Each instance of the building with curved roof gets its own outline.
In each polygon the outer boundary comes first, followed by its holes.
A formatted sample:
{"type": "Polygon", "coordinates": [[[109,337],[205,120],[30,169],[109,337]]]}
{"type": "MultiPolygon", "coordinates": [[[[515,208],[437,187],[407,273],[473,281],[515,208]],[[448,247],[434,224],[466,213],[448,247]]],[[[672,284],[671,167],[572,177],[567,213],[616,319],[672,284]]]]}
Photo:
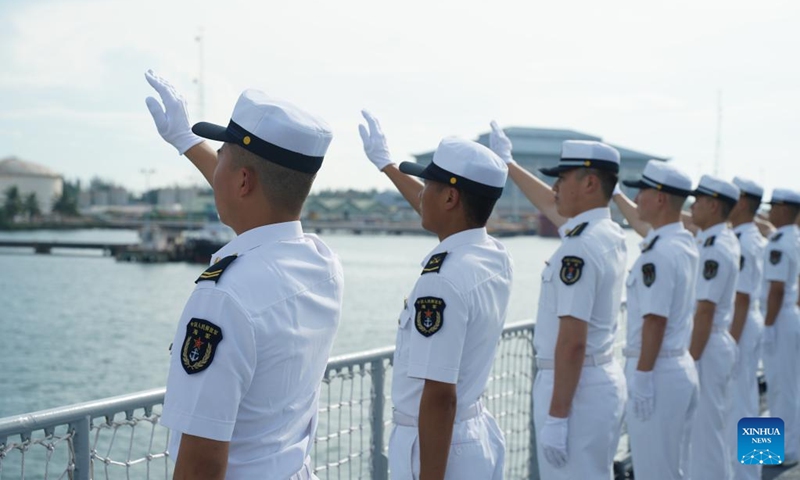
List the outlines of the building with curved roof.
{"type": "Polygon", "coordinates": [[[28,197],[32,192],[38,200],[39,207],[43,214],[49,214],[52,210],[53,202],[62,195],[63,187],[63,177],[47,167],[15,157],[8,157],[0,160],[0,195],[0,203],[4,202],[4,193],[10,188],[16,186],[23,198],[28,197]]]}

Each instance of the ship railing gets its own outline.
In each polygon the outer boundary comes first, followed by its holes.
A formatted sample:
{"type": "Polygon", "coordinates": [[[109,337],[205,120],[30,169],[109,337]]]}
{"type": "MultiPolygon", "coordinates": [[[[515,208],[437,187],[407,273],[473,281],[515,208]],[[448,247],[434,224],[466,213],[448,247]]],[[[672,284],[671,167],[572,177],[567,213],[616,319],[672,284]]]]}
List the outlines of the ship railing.
{"type": "MultiPolygon", "coordinates": [[[[169,431],[158,423],[166,389],[162,388],[0,419],[0,479],[67,479],[71,480],[112,479],[171,478],[173,464],[167,452],[169,431]]],[[[312,466],[319,479],[369,479],[384,480],[389,477],[387,455],[391,418],[390,400],[393,347],[330,358],[323,382],[319,405],[318,425],[312,455],[312,466]]],[[[497,420],[506,437],[505,479],[530,479],[539,476],[536,461],[531,394],[535,372],[533,345],[534,321],[527,321],[506,326],[499,343],[490,379],[481,400],[497,420]]]]}

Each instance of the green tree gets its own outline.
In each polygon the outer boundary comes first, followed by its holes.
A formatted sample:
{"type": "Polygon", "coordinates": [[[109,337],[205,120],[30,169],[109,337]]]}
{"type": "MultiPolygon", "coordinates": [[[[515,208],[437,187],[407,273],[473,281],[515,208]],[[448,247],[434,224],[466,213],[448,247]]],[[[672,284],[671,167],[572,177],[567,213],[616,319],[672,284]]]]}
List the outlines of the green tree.
{"type": "Polygon", "coordinates": [[[24,199],[23,211],[28,215],[29,220],[33,218],[41,215],[41,211],[38,200],[35,193],[31,193],[24,199]]]}
{"type": "Polygon", "coordinates": [[[22,197],[17,186],[12,186],[5,191],[5,200],[3,209],[6,217],[9,221],[13,221],[15,217],[24,211],[24,206],[22,197]]]}
{"type": "Polygon", "coordinates": [[[80,191],[80,185],[79,181],[72,183],[68,181],[64,181],[63,185],[62,194],[53,204],[52,212],[66,216],[78,216],[78,195],[80,191]]]}

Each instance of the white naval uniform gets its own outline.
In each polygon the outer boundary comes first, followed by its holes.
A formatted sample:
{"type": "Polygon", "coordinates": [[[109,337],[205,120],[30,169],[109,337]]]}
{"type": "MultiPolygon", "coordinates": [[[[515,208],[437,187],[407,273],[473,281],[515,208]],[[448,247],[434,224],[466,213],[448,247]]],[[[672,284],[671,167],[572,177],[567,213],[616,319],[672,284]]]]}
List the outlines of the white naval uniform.
{"type": "Polygon", "coordinates": [[[215,280],[199,280],[183,311],[173,343],[166,394],[161,423],[172,430],[169,448],[170,456],[177,459],[181,433],[230,443],[226,479],[314,479],[309,462],[316,426],[320,386],[340,317],[343,287],[342,268],[336,255],[315,235],[304,234],[300,222],[287,222],[255,228],[241,234],[215,254],[216,259],[238,255],[215,280]],[[206,330],[218,340],[206,365],[191,364],[199,370],[187,374],[186,363],[199,357],[193,349],[198,346],[201,358],[210,352],[205,346],[196,345],[198,326],[201,337],[206,330]]]}
{"type": "Polygon", "coordinates": [[[533,387],[535,429],[537,433],[541,431],[549,413],[554,383],[554,358],[561,317],[571,316],[588,323],[586,358],[568,417],[567,464],[562,468],[553,467],[545,458],[541,445],[536,444],[540,475],[543,480],[609,480],[613,479],[613,459],[617,449],[626,394],[624,374],[612,354],[620,307],[626,262],[625,238],[621,228],[611,220],[609,208],[599,208],[584,212],[569,220],[561,230],[564,234],[561,245],[549,260],[543,272],[534,340],[538,369],[533,387]],[[575,281],[576,258],[582,262],[580,274],[575,281]]]}
{"type": "Polygon", "coordinates": [[[785,459],[798,460],[798,443],[800,443],[800,419],[798,415],[798,405],[800,394],[800,367],[800,314],[796,303],[798,299],[798,275],[800,271],[800,244],[800,230],[794,225],[787,225],[779,228],[770,238],[765,248],[764,273],[764,287],[762,311],[766,312],[770,281],[784,282],[784,296],[782,306],[772,327],[765,327],[776,329],[774,350],[764,349],[763,356],[767,386],[767,397],[770,416],[783,419],[785,427],[784,445],[785,449],[785,459]]]}
{"type": "Polygon", "coordinates": [[[667,480],[688,478],[689,439],[698,400],[698,380],[694,362],[688,351],[693,323],[694,299],[699,256],[694,238],[679,221],[650,231],[642,243],[642,252],[627,278],[627,309],[628,313],[626,354],[626,377],[630,386],[638,363],[641,350],[644,319],[645,315],[656,315],[667,319],[660,351],[653,369],[654,392],[655,398],[653,416],[642,422],[632,411],[631,391],[625,417],[636,478],[667,480]]]}
{"type": "Polygon", "coordinates": [[[505,448],[503,436],[494,418],[483,408],[480,399],[488,380],[507,311],[512,279],[512,261],[504,246],[486,233],[485,227],[459,232],[444,239],[421,263],[424,267],[400,315],[393,365],[392,395],[394,425],[389,442],[389,465],[392,480],[418,479],[420,468],[418,422],[420,401],[426,379],[453,384],[457,386],[457,408],[445,478],[452,480],[499,480],[503,478],[505,448]],[[437,313],[429,317],[431,302],[435,303],[437,313]]]}
{"type": "Polygon", "coordinates": [[[696,293],[696,300],[713,302],[715,306],[712,328],[708,341],[700,359],[697,363],[700,386],[699,402],[691,435],[690,468],[690,479],[713,479],[726,480],[731,476],[730,439],[726,439],[726,423],[732,371],[736,357],[736,343],[729,332],[732,317],[741,253],[738,239],[725,222],[698,233],[697,240],[700,256],[696,293]]]}
{"type": "Polygon", "coordinates": [[[737,480],[761,480],[761,465],[742,465],[738,456],[737,432],[738,423],[741,418],[759,416],[759,398],[757,374],[760,351],[761,336],[764,324],[764,320],[759,307],[764,267],[764,253],[766,241],[754,223],[750,222],[735,227],[734,231],[740,242],[741,254],[736,291],[749,296],[750,300],[746,321],[738,343],[738,358],[732,375],[731,402],[727,423],[726,441],[730,447],[733,478],[737,480]]]}

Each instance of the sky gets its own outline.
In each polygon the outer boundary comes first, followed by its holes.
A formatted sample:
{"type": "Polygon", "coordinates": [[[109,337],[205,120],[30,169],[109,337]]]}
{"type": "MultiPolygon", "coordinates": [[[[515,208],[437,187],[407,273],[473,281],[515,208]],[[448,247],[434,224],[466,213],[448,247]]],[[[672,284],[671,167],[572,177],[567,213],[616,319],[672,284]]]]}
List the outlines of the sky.
{"type": "Polygon", "coordinates": [[[70,178],[86,181],[95,175],[141,192],[146,184],[144,170],[153,169],[149,187],[203,184],[190,162],[159,138],[143,100],[154,93],[142,75],[149,67],[172,82],[189,101],[191,120],[226,124],[238,96],[245,88],[257,88],[323,117],[331,126],[335,135],[313,189],[388,189],[392,184],[365,159],[357,130],[362,107],[371,110],[382,123],[395,162],[435,148],[441,138],[450,134],[474,140],[495,118],[501,125],[566,128],[599,136],[611,143],[669,158],[698,181],[701,174],[715,172],[715,155],[719,152],[718,175],[729,180],[736,174],[761,182],[766,188],[800,187],[800,1],[685,0],[646,3],[640,0],[474,1],[435,0],[312,2],[173,0],[1,0],[0,9],[0,158],[15,156],[44,165],[70,178]],[[202,108],[197,80],[203,78],[202,108]],[[202,31],[202,63],[197,36],[202,31]]]}

